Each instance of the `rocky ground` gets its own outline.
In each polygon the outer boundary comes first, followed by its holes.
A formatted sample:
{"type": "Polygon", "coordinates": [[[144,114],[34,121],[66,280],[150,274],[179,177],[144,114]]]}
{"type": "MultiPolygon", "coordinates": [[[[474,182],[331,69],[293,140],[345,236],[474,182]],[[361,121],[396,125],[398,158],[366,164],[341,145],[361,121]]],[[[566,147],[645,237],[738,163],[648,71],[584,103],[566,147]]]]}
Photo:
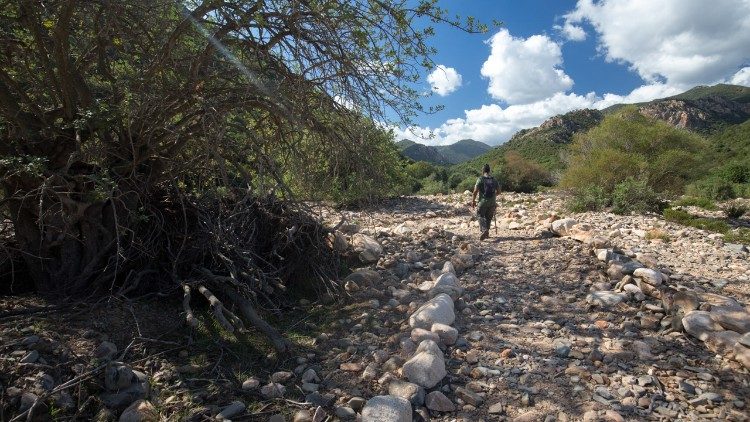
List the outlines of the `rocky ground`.
{"type": "MultiPolygon", "coordinates": [[[[362,267],[346,279],[347,297],[332,305],[301,301],[284,323],[297,346],[296,355],[287,359],[247,351],[248,343],[222,339],[215,341],[184,332],[179,314],[146,312],[113,302],[94,315],[81,316],[70,310],[5,319],[0,334],[0,380],[3,390],[0,420],[6,420],[37,403],[30,413],[41,420],[51,413],[68,420],[76,413],[104,420],[338,420],[421,420],[452,421],[509,420],[749,420],[750,409],[750,335],[740,336],[750,329],[750,267],[745,246],[724,244],[720,236],[669,223],[656,216],[619,216],[604,213],[568,214],[556,195],[505,194],[490,239],[481,243],[465,195],[401,198],[361,211],[321,210],[324,221],[339,228],[333,246],[357,250],[362,267]]],[[[12,299],[1,304],[27,310],[35,298],[12,299]]]]}

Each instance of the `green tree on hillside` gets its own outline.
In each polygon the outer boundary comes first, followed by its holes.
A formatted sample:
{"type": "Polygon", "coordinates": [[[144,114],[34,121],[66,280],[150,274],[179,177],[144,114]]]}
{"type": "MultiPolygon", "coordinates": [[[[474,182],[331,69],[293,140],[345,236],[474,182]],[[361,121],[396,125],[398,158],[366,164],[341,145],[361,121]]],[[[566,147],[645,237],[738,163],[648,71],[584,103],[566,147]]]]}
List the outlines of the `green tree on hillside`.
{"type": "Polygon", "coordinates": [[[611,194],[615,186],[629,178],[643,181],[656,192],[669,195],[675,195],[683,192],[686,184],[703,174],[706,170],[706,165],[702,160],[708,145],[704,139],[697,135],[671,126],[666,123],[645,117],[632,107],[628,107],[613,115],[607,116],[601,124],[587,132],[576,135],[568,157],[568,167],[562,177],[561,186],[568,188],[579,189],[596,185],[611,194]]]}

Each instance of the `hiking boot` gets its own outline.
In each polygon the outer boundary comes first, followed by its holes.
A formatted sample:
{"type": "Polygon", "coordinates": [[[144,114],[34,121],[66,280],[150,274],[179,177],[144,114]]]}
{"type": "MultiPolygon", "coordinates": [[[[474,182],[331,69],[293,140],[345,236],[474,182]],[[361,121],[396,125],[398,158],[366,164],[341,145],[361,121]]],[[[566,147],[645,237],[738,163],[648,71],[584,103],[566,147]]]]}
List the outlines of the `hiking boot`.
{"type": "Polygon", "coordinates": [[[483,232],[482,233],[480,236],[480,241],[483,240],[484,240],[489,237],[489,230],[487,230],[483,232]]]}

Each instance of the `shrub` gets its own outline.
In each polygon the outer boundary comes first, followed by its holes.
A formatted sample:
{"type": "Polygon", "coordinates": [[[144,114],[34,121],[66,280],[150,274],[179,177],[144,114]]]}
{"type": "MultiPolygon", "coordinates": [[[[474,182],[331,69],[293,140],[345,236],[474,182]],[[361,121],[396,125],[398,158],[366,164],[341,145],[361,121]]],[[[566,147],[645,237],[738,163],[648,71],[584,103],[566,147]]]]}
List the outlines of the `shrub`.
{"type": "Polygon", "coordinates": [[[719,177],[727,181],[732,183],[736,183],[740,184],[750,182],[750,165],[743,163],[734,163],[726,165],[719,169],[718,173],[719,177]]]}
{"type": "Polygon", "coordinates": [[[674,205],[679,206],[695,206],[707,210],[716,210],[717,208],[715,204],[711,199],[703,197],[688,197],[686,196],[674,202],[674,205]]]}
{"type": "Polygon", "coordinates": [[[477,178],[476,176],[467,176],[454,188],[456,192],[463,192],[467,190],[472,191],[473,191],[477,178]]]}
{"type": "Polygon", "coordinates": [[[645,236],[646,240],[650,240],[659,239],[665,242],[669,242],[671,239],[667,232],[661,229],[652,229],[648,231],[647,231],[645,236]]]}
{"type": "Polygon", "coordinates": [[[598,211],[608,206],[610,201],[604,190],[600,187],[596,186],[589,186],[584,188],[576,190],[568,202],[568,208],[574,212],[598,211]]]}
{"type": "Polygon", "coordinates": [[[660,211],[663,207],[656,193],[645,181],[629,178],[624,181],[616,185],[612,194],[612,202],[613,212],[620,214],[624,214],[654,212],[660,211]]]}
{"type": "Polygon", "coordinates": [[[725,234],[729,233],[730,229],[729,225],[725,222],[717,219],[705,218],[700,218],[693,216],[685,211],[680,209],[676,209],[668,208],[663,211],[663,215],[666,220],[678,223],[684,225],[704,230],[725,234]]]}
{"type": "Polygon", "coordinates": [[[707,198],[715,200],[725,200],[734,198],[735,196],[734,188],[732,183],[719,177],[711,177],[709,178],[700,180],[688,186],[687,193],[690,196],[707,198]]]}
{"type": "Polygon", "coordinates": [[[561,186],[575,189],[592,185],[600,186],[607,192],[612,192],[615,186],[629,178],[644,180],[657,193],[681,194],[686,184],[704,174],[704,167],[702,157],[708,144],[700,136],[673,127],[666,123],[643,116],[633,107],[625,107],[620,111],[606,117],[601,124],[586,132],[576,134],[569,150],[568,167],[561,179],[561,186]]]}
{"type": "Polygon", "coordinates": [[[685,225],[693,218],[689,213],[681,209],[668,208],[663,211],[663,215],[666,220],[674,222],[685,225]]]}
{"type": "Polygon", "coordinates": [[[504,164],[500,173],[504,190],[508,190],[527,193],[534,192],[538,186],[549,186],[551,183],[551,176],[549,172],[540,165],[522,157],[521,155],[514,151],[509,151],[504,156],[504,164]]]}
{"type": "Polygon", "coordinates": [[[726,216],[729,218],[737,219],[743,216],[748,210],[747,206],[739,202],[735,202],[729,203],[723,210],[726,216]]]}

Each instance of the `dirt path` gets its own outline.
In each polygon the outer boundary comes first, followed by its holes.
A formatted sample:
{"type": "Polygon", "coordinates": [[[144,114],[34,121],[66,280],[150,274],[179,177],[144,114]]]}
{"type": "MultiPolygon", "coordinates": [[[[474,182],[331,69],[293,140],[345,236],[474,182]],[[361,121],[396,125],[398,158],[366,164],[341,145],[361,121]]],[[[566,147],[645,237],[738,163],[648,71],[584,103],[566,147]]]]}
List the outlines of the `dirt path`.
{"type": "MultiPolygon", "coordinates": [[[[661,326],[658,301],[625,302],[608,309],[595,308],[585,300],[591,291],[610,289],[614,285],[605,274],[606,268],[584,245],[568,238],[542,238],[535,221],[543,219],[545,207],[534,200],[524,204],[505,202],[498,212],[503,228],[480,244],[463,196],[435,200],[417,199],[400,203],[402,214],[386,212],[394,207],[393,203],[369,213],[368,232],[385,244],[386,256],[381,262],[382,283],[358,293],[359,298],[393,304],[366,312],[367,318],[352,318],[348,336],[331,342],[328,369],[345,376],[332,378],[341,390],[367,395],[386,394],[391,375],[378,363],[375,380],[367,381],[335,369],[342,359],[358,362],[362,368],[374,363],[368,354],[381,349],[400,360],[409,358],[411,346],[399,337],[410,331],[404,322],[422,299],[413,288],[430,278],[430,269],[436,269],[457,253],[471,253],[475,263],[458,275],[466,292],[457,304],[456,327],[462,335],[456,345],[446,350],[448,374],[441,388],[457,405],[457,413],[421,412],[433,420],[498,420],[504,418],[523,420],[675,420],[747,420],[750,376],[738,363],[717,357],[696,340],[661,326]],[[385,320],[379,336],[367,336],[369,317],[385,320]],[[479,398],[462,399],[454,394],[460,386],[477,393],[479,398]],[[396,302],[387,292],[409,293],[396,302]],[[518,223],[508,229],[507,218],[518,223]],[[386,332],[395,337],[383,342],[386,332]]],[[[354,221],[366,214],[348,215],[354,221]]]]}
{"type": "MultiPolygon", "coordinates": [[[[284,310],[280,325],[296,346],[294,357],[266,356],[264,346],[252,332],[234,337],[215,329],[206,310],[199,317],[202,329],[187,330],[177,304],[166,306],[157,299],[136,304],[111,300],[90,314],[44,312],[4,322],[0,329],[0,421],[54,391],[43,411],[67,418],[77,412],[84,418],[115,421],[136,396],[148,401],[142,413],[163,420],[213,421],[221,411],[238,421],[327,421],[361,419],[362,405],[375,396],[400,394],[411,399],[414,420],[452,421],[641,420],[750,420],[750,373],[740,363],[709,351],[704,343],[672,327],[672,317],[657,299],[633,296],[606,308],[589,302],[590,293],[613,290],[619,280],[588,246],[569,238],[552,237],[544,223],[551,213],[564,214],[559,198],[549,195],[505,195],[498,211],[498,230],[481,243],[464,195],[400,198],[360,211],[323,210],[323,221],[340,229],[342,240],[366,234],[382,247],[382,252],[346,283],[346,297],[331,303],[302,302],[284,310]],[[423,286],[432,283],[447,262],[452,262],[464,291],[454,306],[458,341],[442,349],[447,375],[427,390],[406,383],[402,367],[414,354],[418,344],[408,318],[429,298],[423,286]],[[106,387],[121,380],[109,380],[99,369],[107,354],[124,361],[117,371],[129,374],[126,391],[106,387]],[[91,373],[87,381],[65,391],[53,390],[70,379],[91,373]],[[445,401],[438,404],[424,398],[427,393],[440,392],[445,401]]],[[[671,275],[671,285],[734,297],[746,307],[750,298],[750,269],[747,252],[727,250],[719,239],[702,232],[668,224],[658,218],[591,213],[574,216],[635,257],[671,275]],[[668,244],[645,239],[644,233],[657,227],[675,240],[668,244]]],[[[0,305],[10,310],[45,305],[39,298],[3,298],[0,305]]]]}

